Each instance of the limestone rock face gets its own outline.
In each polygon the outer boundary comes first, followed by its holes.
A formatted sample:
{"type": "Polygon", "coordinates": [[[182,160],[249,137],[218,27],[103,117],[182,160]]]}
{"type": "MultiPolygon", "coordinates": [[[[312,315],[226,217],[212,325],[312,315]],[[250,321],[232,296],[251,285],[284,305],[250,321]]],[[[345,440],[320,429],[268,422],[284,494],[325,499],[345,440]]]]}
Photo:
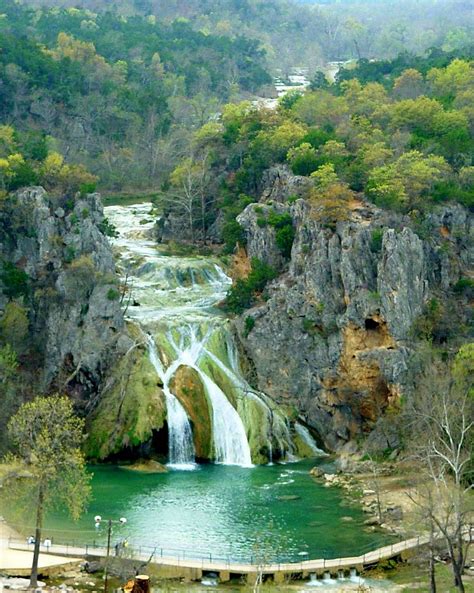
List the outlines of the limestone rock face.
{"type": "MultiPolygon", "coordinates": [[[[19,191],[8,203],[1,231],[0,260],[8,262],[25,272],[29,278],[30,292],[27,303],[29,322],[30,347],[38,358],[37,365],[42,371],[40,390],[45,391],[57,390],[75,393],[79,399],[89,398],[97,389],[115,353],[117,340],[122,334],[124,326],[112,252],[107,237],[100,231],[104,216],[99,196],[95,194],[72,199],[50,197],[40,186],[19,191]]],[[[6,304],[4,297],[0,297],[0,315],[6,304]]]]}
{"type": "Polygon", "coordinates": [[[171,390],[178,398],[185,409],[192,424],[195,449],[197,458],[207,460],[211,459],[212,449],[212,432],[210,428],[212,425],[209,405],[203,384],[198,374],[194,369],[182,365],[177,370],[171,382],[171,390]]]}
{"type": "Polygon", "coordinates": [[[389,411],[396,411],[400,395],[413,389],[414,378],[410,363],[413,352],[413,329],[431,299],[435,297],[442,302],[452,293],[452,287],[473,262],[472,219],[461,206],[445,206],[425,219],[423,228],[417,228],[408,217],[383,211],[362,201],[351,203],[348,220],[338,222],[334,229],[326,227],[312,217],[308,203],[302,199],[284,203],[283,198],[294,193],[293,185],[301,183],[279,169],[266,175],[270,186],[264,190],[261,205],[250,204],[238,219],[246,234],[248,254],[282,269],[272,227],[258,225],[257,219],[263,207],[291,214],[296,231],[290,259],[282,273],[267,289],[269,299],[243,314],[235,325],[251,381],[260,389],[279,401],[285,398],[296,407],[306,421],[321,437],[327,448],[338,451],[348,442],[366,433],[375,448],[397,447],[397,431],[388,423],[382,428],[380,418],[389,411]],[[252,316],[255,322],[251,331],[245,331],[245,318],[252,316]],[[268,196],[277,202],[268,206],[268,196]]]}
{"type": "Polygon", "coordinates": [[[279,270],[284,268],[285,261],[275,241],[275,229],[269,225],[260,226],[259,221],[264,220],[263,215],[270,211],[274,211],[280,214],[287,211],[286,207],[279,204],[275,204],[271,206],[265,205],[250,204],[237,218],[237,220],[246,233],[247,239],[247,254],[250,259],[256,257],[271,266],[279,270]]]}

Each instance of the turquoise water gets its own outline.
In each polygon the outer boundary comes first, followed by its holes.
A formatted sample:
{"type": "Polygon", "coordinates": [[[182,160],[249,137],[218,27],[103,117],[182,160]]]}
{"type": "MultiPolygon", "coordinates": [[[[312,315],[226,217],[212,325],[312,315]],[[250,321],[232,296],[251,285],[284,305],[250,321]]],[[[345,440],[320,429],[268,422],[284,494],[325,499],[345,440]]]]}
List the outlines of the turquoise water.
{"type": "Polygon", "coordinates": [[[93,499],[86,514],[75,525],[61,512],[51,516],[46,521],[45,538],[48,534],[57,542],[63,541],[88,543],[105,541],[105,528],[94,529],[94,515],[115,519],[127,517],[127,525],[114,527],[113,543],[126,538],[132,548],[142,548],[142,552],[155,549],[157,554],[196,558],[205,558],[247,561],[300,561],[310,558],[350,556],[359,554],[388,542],[387,535],[367,532],[363,525],[365,517],[358,506],[345,498],[338,488],[327,488],[308,474],[314,462],[307,461],[290,464],[244,468],[212,464],[200,466],[194,471],[171,471],[165,474],[147,474],[128,471],[116,466],[93,466],[93,499]]]}

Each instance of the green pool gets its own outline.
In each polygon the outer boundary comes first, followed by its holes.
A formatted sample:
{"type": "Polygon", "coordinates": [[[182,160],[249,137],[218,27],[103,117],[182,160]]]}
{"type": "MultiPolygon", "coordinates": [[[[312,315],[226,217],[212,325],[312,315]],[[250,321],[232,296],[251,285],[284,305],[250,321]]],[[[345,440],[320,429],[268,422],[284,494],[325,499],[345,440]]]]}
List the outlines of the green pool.
{"type": "Polygon", "coordinates": [[[157,554],[196,558],[227,559],[237,561],[265,560],[298,561],[310,558],[356,555],[389,542],[387,535],[368,532],[363,524],[365,517],[356,503],[346,499],[338,488],[326,488],[310,476],[309,470],[315,462],[306,461],[284,465],[260,466],[245,468],[209,464],[200,466],[194,471],[171,471],[166,474],[146,474],[129,471],[116,466],[93,466],[93,499],[86,514],[75,525],[60,511],[48,517],[43,535],[57,541],[103,543],[106,539],[106,528],[94,528],[94,515],[115,519],[127,517],[127,525],[114,527],[112,544],[126,538],[132,548],[142,548],[142,552],[155,549],[157,554]]]}

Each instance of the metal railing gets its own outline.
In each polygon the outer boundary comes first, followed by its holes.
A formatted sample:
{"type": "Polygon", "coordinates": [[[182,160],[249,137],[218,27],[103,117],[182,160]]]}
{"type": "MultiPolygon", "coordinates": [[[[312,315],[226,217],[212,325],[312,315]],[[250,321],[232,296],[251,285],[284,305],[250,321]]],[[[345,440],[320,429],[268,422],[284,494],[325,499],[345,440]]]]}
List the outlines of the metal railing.
{"type": "MultiPolygon", "coordinates": [[[[120,548],[118,556],[132,560],[173,563],[178,566],[183,563],[200,563],[204,565],[222,564],[228,567],[233,565],[266,566],[290,565],[296,569],[312,562],[321,562],[323,569],[327,564],[330,568],[336,563],[342,563],[349,560],[354,560],[354,564],[366,564],[393,557],[406,550],[415,548],[427,543],[423,537],[419,537],[399,541],[380,546],[379,542],[366,545],[358,549],[358,553],[345,557],[338,556],[330,549],[322,550],[320,559],[295,559],[294,555],[258,552],[247,555],[221,555],[210,552],[145,545],[136,546],[132,545],[126,548],[120,548]]],[[[106,557],[106,548],[103,542],[98,541],[86,542],[73,540],[65,542],[56,537],[48,548],[42,543],[39,550],[43,553],[80,557],[89,556],[106,557]]],[[[33,550],[34,544],[29,544],[24,540],[16,538],[8,538],[8,547],[26,550],[33,550]]],[[[111,549],[111,556],[116,555],[115,544],[111,549]]]]}

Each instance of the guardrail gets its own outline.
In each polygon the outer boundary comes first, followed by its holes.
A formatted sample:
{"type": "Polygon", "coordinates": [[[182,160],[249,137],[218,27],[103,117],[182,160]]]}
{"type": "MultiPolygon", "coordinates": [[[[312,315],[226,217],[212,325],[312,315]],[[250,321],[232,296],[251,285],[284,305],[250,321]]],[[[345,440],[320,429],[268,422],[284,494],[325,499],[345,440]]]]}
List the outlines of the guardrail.
{"type": "MultiPolygon", "coordinates": [[[[263,551],[246,557],[232,558],[228,555],[224,556],[187,550],[156,547],[146,545],[126,548],[126,553],[118,555],[132,561],[143,563],[150,562],[167,566],[194,568],[209,570],[250,573],[258,569],[266,573],[287,572],[309,572],[313,570],[333,570],[346,569],[371,565],[397,556],[406,551],[412,550],[429,543],[430,538],[427,534],[388,544],[374,549],[374,544],[364,547],[357,556],[333,558],[325,557],[318,559],[297,560],[293,558],[279,557],[274,554],[266,555],[263,551]]],[[[103,557],[107,556],[107,550],[102,542],[87,543],[74,541],[63,543],[56,541],[49,546],[41,545],[41,551],[58,555],[77,557],[94,556],[103,557]]],[[[32,550],[34,545],[18,539],[8,538],[8,547],[19,550],[32,550]]],[[[467,541],[474,541],[474,528],[466,528],[463,538],[467,541]]],[[[117,550],[112,545],[110,555],[113,556],[117,550]]]]}
{"type": "MultiPolygon", "coordinates": [[[[222,564],[230,567],[235,564],[252,566],[271,565],[293,565],[297,567],[314,561],[310,559],[295,559],[294,555],[279,555],[262,551],[246,555],[233,556],[229,555],[220,555],[209,552],[201,552],[194,550],[167,548],[156,546],[142,545],[116,549],[116,542],[110,547],[110,557],[117,556],[141,561],[162,562],[172,562],[178,565],[184,562],[198,562],[208,564],[222,564]]],[[[55,539],[48,548],[42,543],[39,551],[52,554],[72,556],[94,556],[105,557],[107,553],[105,545],[101,542],[87,542],[73,541],[64,542],[55,539]]],[[[361,559],[366,563],[375,553],[382,552],[391,556],[396,555],[399,546],[409,540],[397,542],[380,547],[380,543],[367,545],[358,549],[358,554],[352,555],[348,558],[361,559]]],[[[33,550],[34,545],[17,538],[8,538],[8,547],[26,550],[33,550]]],[[[330,565],[345,559],[335,555],[331,550],[322,550],[320,562],[330,565]]],[[[420,545],[420,537],[417,545],[420,545]]]]}

